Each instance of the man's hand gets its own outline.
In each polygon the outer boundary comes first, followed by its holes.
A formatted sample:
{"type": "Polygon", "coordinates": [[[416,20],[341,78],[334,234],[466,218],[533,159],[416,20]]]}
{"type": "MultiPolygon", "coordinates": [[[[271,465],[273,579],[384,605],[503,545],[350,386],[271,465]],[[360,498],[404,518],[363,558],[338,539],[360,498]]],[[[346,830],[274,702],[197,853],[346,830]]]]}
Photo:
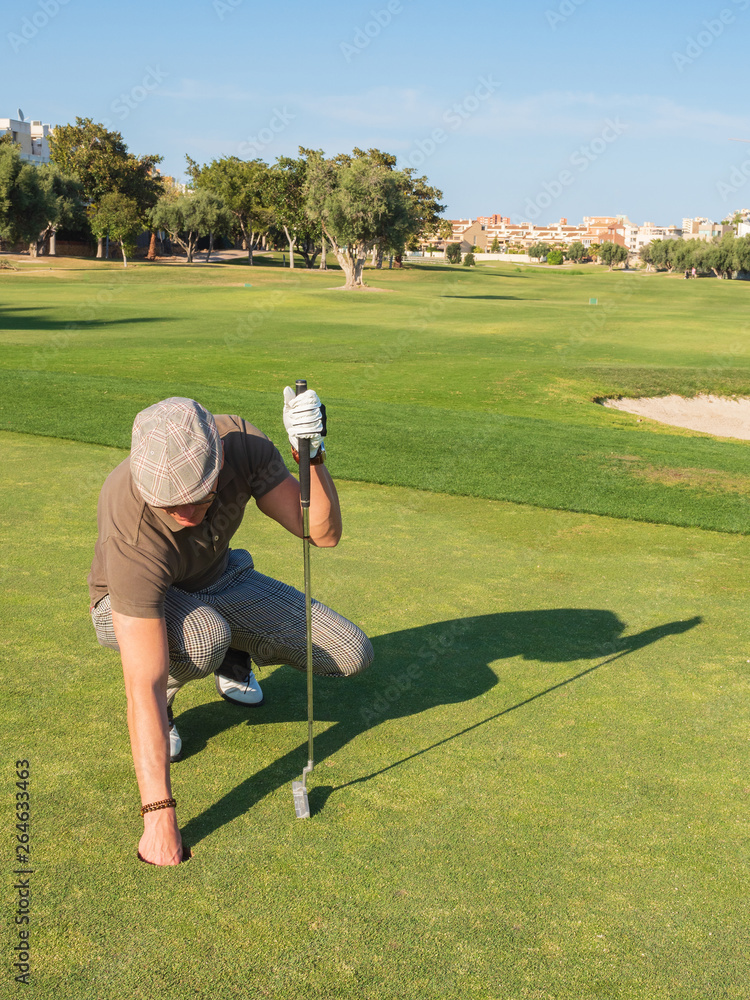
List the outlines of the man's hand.
{"type": "Polygon", "coordinates": [[[165,866],[176,865],[180,863],[183,855],[181,839],[174,809],[165,809],[147,813],[144,817],[144,832],[139,843],[139,855],[141,860],[156,865],[165,866]]]}
{"type": "Polygon", "coordinates": [[[320,400],[315,392],[310,389],[296,396],[294,390],[288,386],[283,391],[284,401],[283,418],[292,448],[299,453],[299,438],[310,438],[310,457],[312,458],[317,454],[322,442],[323,423],[320,400]]]}

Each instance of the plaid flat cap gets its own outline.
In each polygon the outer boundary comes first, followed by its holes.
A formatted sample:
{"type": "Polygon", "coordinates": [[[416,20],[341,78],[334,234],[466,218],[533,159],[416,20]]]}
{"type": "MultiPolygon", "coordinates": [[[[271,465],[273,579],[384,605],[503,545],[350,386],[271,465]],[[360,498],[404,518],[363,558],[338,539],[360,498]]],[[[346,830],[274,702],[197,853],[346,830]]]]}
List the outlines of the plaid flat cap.
{"type": "Polygon", "coordinates": [[[205,497],[211,492],[222,465],[222,448],[213,415],[194,400],[180,397],[172,397],[153,405],[137,414],[133,425],[130,461],[131,474],[138,490],[148,504],[157,507],[169,507],[190,504],[205,497]]]}

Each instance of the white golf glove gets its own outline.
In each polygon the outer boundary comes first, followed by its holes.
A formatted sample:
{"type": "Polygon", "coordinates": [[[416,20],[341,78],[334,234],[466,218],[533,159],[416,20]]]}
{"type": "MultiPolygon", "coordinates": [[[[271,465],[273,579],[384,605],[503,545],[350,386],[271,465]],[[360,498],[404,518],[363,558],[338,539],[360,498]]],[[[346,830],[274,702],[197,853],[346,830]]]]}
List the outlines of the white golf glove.
{"type": "Polygon", "coordinates": [[[313,458],[319,451],[323,437],[323,421],[320,401],[314,390],[309,389],[299,395],[295,395],[295,391],[287,385],[283,392],[284,399],[283,420],[292,448],[299,453],[298,438],[310,438],[310,457],[313,458]]]}

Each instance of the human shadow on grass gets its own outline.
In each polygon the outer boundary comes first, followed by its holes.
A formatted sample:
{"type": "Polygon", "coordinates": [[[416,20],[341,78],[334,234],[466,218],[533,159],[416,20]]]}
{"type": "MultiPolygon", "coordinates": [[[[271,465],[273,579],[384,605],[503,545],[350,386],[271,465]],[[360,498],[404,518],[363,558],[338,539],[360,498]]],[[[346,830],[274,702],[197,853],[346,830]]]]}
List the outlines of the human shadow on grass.
{"type": "MultiPolygon", "coordinates": [[[[360,734],[386,720],[413,716],[439,706],[471,701],[498,684],[489,662],[514,657],[551,664],[590,660],[596,662],[570,676],[560,676],[559,668],[550,673],[550,684],[442,740],[404,756],[394,753],[394,761],[374,772],[363,776],[348,784],[360,783],[447,743],[480,726],[527,705],[610,664],[635,651],[663,639],[690,630],[703,620],[699,617],[666,623],[632,636],[622,636],[625,626],[614,612],[601,609],[560,609],[500,613],[455,619],[375,637],[375,663],[369,671],[348,680],[316,678],[314,713],[317,722],[330,725],[315,735],[316,767],[360,734]]],[[[298,778],[307,757],[306,728],[306,685],[296,670],[280,666],[262,680],[266,703],[258,709],[244,709],[219,701],[195,707],[178,716],[185,759],[206,748],[214,736],[238,724],[265,725],[298,721],[305,738],[297,748],[241,781],[237,786],[188,822],[181,835],[191,847],[226,823],[243,814],[266,795],[298,778]]],[[[312,815],[320,811],[334,788],[311,783],[309,798],[312,815]]]]}

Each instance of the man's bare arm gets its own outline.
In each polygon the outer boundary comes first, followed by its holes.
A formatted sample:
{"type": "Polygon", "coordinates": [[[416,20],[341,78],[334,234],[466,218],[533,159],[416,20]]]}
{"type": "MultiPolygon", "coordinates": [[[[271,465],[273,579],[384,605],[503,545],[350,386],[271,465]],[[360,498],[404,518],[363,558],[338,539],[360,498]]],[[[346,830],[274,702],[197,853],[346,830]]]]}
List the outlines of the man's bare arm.
{"type": "MultiPolygon", "coordinates": [[[[166,694],[169,660],[166,626],[163,618],[146,619],[129,617],[113,611],[113,624],[121,654],[128,707],[127,712],[132,752],[142,805],[171,798],[168,723],[166,705],[166,694]]],[[[143,859],[158,865],[177,865],[182,859],[181,841],[174,808],[147,813],[144,817],[144,833],[139,844],[139,851],[143,859]]]]}
{"type": "MultiPolygon", "coordinates": [[[[324,465],[311,465],[310,526],[311,543],[319,547],[331,547],[336,545],[340,539],[342,531],[342,522],[338,495],[332,477],[324,465]]],[[[263,513],[277,521],[298,537],[302,537],[302,516],[300,504],[300,490],[298,481],[291,475],[257,501],[257,506],[263,513]]]]}

